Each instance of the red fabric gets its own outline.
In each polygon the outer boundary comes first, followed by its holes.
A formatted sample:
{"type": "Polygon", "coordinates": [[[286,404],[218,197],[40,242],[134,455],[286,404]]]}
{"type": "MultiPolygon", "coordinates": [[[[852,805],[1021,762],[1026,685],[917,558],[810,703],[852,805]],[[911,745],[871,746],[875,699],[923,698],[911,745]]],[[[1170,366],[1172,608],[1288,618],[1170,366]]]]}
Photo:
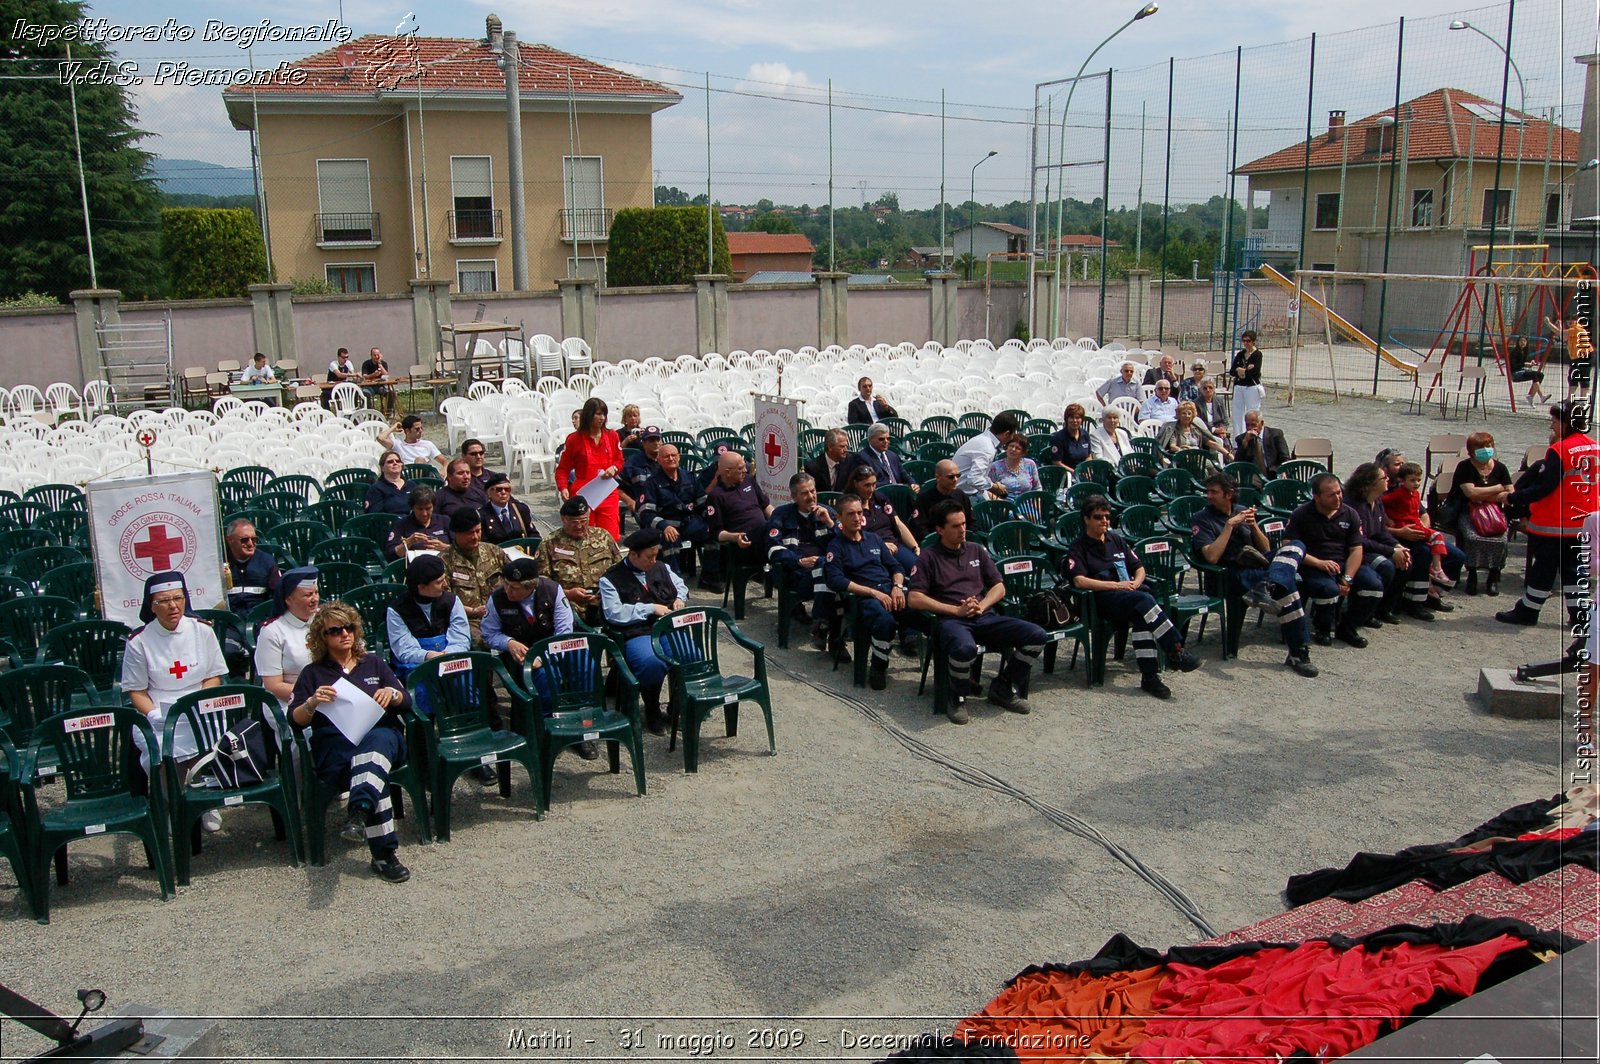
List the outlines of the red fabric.
{"type": "MultiPolygon", "coordinates": [[[[565,489],[571,476],[574,490],[580,489],[604,470],[615,467],[619,472],[623,462],[619,438],[615,431],[604,429],[598,443],[585,433],[574,431],[567,438],[556,466],[556,484],[565,489]]],[[[592,526],[605,529],[615,540],[620,538],[619,494],[614,490],[600,505],[591,511],[590,522],[592,526]]]]}
{"type": "Polygon", "coordinates": [[[1559,841],[1574,837],[1582,833],[1584,829],[1580,827],[1570,827],[1525,833],[1517,836],[1517,841],[1529,841],[1544,840],[1559,841]]]}
{"type": "Polygon", "coordinates": [[[1099,976],[1086,973],[1069,974],[1056,971],[1035,971],[1019,977],[981,1011],[956,1026],[954,1033],[957,1038],[989,1038],[1009,1046],[1021,1062],[1095,1058],[1123,1058],[1144,1038],[1144,1020],[1151,1014],[1150,999],[1168,975],[1165,965],[1099,976]]]}
{"type": "Polygon", "coordinates": [[[1504,934],[1477,945],[1458,948],[1403,943],[1369,952],[1364,946],[1342,952],[1325,941],[1309,941],[1294,948],[1269,948],[1205,969],[1169,963],[1169,976],[1149,1002],[1160,1013],[1145,1022],[1146,1039],[1132,1050],[1131,1057],[1149,1060],[1275,1059],[1300,1051],[1324,1059],[1338,1058],[1368,1044],[1407,1017],[1441,990],[1460,996],[1472,994],[1483,971],[1501,954],[1527,945],[1524,941],[1504,934]]]}

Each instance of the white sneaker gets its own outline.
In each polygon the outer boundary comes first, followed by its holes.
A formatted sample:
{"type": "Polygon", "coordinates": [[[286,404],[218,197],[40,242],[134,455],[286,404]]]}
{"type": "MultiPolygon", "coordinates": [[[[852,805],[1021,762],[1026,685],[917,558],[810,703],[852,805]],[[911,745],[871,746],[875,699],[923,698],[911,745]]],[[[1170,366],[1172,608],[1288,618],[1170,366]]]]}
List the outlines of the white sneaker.
{"type": "Polygon", "coordinates": [[[203,831],[210,833],[215,833],[221,829],[222,823],[219,809],[211,809],[204,812],[200,820],[203,831]]]}

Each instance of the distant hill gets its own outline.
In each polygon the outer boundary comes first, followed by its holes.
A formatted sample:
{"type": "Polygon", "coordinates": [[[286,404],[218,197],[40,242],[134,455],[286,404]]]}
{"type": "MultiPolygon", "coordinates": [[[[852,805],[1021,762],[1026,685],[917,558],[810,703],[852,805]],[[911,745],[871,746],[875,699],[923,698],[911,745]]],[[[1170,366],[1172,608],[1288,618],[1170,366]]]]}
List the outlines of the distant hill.
{"type": "Polygon", "coordinates": [[[162,191],[170,195],[229,196],[253,196],[252,173],[248,168],[227,167],[197,160],[156,158],[151,161],[153,175],[162,191]]]}

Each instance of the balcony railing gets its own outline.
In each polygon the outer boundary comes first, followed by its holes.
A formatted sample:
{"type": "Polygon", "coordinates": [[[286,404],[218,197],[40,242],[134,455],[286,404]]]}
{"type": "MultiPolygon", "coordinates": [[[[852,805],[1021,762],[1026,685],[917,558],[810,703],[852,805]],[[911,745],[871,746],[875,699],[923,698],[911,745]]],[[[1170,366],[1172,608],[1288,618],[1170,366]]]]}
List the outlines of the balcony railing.
{"type": "Polygon", "coordinates": [[[381,243],[378,212],[364,213],[331,213],[315,215],[315,222],[319,236],[318,243],[322,245],[370,245],[381,243]]]}
{"type": "Polygon", "coordinates": [[[612,209],[598,208],[581,208],[560,210],[562,237],[563,241],[607,240],[613,214],[612,209]]]}
{"type": "Polygon", "coordinates": [[[453,210],[448,212],[449,237],[450,241],[480,241],[501,240],[503,236],[502,221],[502,211],[497,209],[470,209],[466,210],[453,210]]]}
{"type": "Polygon", "coordinates": [[[1279,227],[1253,229],[1249,231],[1249,238],[1260,241],[1259,250],[1269,252],[1299,251],[1300,246],[1300,233],[1298,228],[1279,227]]]}

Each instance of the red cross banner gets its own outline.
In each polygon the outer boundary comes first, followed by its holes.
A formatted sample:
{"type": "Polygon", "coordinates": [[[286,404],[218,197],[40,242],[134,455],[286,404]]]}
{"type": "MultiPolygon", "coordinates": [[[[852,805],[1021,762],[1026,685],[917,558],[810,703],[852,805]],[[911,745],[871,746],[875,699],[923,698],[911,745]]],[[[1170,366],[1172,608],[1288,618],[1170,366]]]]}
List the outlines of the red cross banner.
{"type": "Polygon", "coordinates": [[[790,477],[800,469],[802,457],[799,453],[799,405],[796,400],[757,394],[753,401],[753,422],[756,428],[752,474],[775,507],[792,501],[789,485],[790,477]]]}
{"type": "Polygon", "coordinates": [[[86,486],[91,534],[104,616],[136,627],[145,580],[155,573],[172,570],[184,573],[194,608],[210,608],[222,600],[225,592],[222,564],[220,517],[215,476],[205,470],[146,477],[92,481],[86,486]]]}

